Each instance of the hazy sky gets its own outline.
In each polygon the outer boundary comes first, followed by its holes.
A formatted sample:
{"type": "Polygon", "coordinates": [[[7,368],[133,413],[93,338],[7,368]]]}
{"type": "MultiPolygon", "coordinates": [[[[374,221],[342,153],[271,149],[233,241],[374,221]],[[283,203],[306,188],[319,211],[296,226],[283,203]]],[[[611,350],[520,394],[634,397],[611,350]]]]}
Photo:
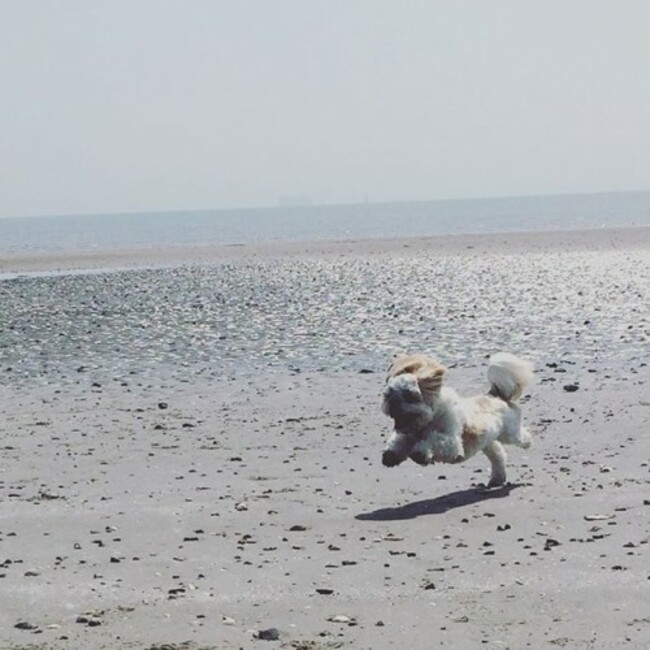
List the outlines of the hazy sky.
{"type": "Polygon", "coordinates": [[[646,0],[227,0],[0,0],[0,216],[191,209],[276,205],[282,196],[306,197],[315,203],[451,198],[636,189],[650,189],[650,2],[646,0]]]}

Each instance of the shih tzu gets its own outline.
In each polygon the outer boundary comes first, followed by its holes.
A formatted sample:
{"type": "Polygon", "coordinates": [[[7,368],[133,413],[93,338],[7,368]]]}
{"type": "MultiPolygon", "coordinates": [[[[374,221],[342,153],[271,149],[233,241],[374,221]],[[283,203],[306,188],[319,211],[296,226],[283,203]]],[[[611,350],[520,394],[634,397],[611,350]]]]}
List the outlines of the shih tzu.
{"type": "Polygon", "coordinates": [[[515,403],[533,376],[532,365],[510,353],[497,353],[490,358],[487,373],[490,388],[487,394],[463,398],[453,389],[442,384],[446,368],[433,358],[419,354],[399,356],[390,366],[383,396],[382,411],[394,420],[395,429],[383,450],[382,463],[389,467],[400,465],[407,457],[419,464],[426,465],[436,462],[451,463],[463,462],[480,451],[484,452],[491,464],[491,474],[488,487],[504,486],[506,479],[506,453],[502,444],[512,444],[526,449],[532,444],[531,435],[522,425],[522,411],[515,403]]]}

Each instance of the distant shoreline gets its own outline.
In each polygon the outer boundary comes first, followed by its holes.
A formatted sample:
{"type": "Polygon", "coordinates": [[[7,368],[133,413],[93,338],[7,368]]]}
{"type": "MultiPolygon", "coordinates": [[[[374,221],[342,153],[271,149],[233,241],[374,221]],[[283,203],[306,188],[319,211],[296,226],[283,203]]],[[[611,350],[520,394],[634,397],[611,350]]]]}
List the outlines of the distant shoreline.
{"type": "Polygon", "coordinates": [[[510,253],[582,250],[602,251],[623,248],[650,248],[650,226],[633,226],[629,227],[580,230],[564,230],[477,234],[459,234],[396,238],[360,238],[215,245],[120,249],[110,250],[3,254],[0,258],[0,279],[25,274],[57,274],[69,272],[94,272],[154,268],[171,268],[190,265],[212,265],[221,263],[308,256],[395,255],[406,252],[422,254],[453,255],[489,253],[506,254],[510,253]]]}
{"type": "Polygon", "coordinates": [[[522,200],[526,201],[535,200],[547,202],[567,200],[587,200],[591,198],[599,199],[628,196],[646,196],[650,198],[650,189],[638,189],[636,190],[608,190],[596,191],[517,194],[458,197],[382,200],[364,200],[316,203],[310,201],[269,204],[234,206],[211,208],[185,208],[103,211],[93,212],[53,213],[10,215],[0,215],[0,219],[39,219],[78,218],[99,219],[117,217],[126,217],[172,215],[223,214],[239,214],[307,209],[316,211],[325,210],[368,208],[474,204],[478,202],[501,203],[505,204],[522,200]]]}

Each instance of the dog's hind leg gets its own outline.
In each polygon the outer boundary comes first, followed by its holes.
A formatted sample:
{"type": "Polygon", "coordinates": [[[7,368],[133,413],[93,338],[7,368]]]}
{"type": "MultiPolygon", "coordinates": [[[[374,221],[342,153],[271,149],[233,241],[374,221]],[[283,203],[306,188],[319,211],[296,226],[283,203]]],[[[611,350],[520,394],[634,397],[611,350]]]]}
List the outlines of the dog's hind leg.
{"type": "Polygon", "coordinates": [[[523,426],[521,409],[515,405],[511,405],[509,410],[504,420],[502,432],[498,439],[501,443],[514,445],[526,449],[530,448],[532,444],[532,437],[529,431],[523,426]]]}
{"type": "Polygon", "coordinates": [[[514,445],[528,450],[532,445],[532,435],[526,428],[522,426],[513,431],[511,430],[506,431],[500,435],[498,439],[501,443],[514,445]]]}
{"type": "Polygon", "coordinates": [[[506,464],[507,456],[505,451],[500,442],[494,441],[483,450],[491,464],[491,476],[487,486],[489,488],[501,486],[506,483],[506,464]]]}
{"type": "Polygon", "coordinates": [[[530,432],[526,428],[522,426],[520,429],[518,438],[516,444],[520,447],[524,449],[529,449],[532,444],[532,436],[530,432]]]}

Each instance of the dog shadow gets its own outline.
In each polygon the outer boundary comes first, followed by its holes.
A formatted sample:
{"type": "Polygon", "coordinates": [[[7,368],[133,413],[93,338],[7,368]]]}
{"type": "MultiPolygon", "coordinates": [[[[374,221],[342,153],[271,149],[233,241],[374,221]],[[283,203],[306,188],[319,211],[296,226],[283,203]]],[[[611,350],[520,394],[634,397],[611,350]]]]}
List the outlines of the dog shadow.
{"type": "Polygon", "coordinates": [[[513,489],[520,487],[520,484],[509,484],[498,488],[490,489],[479,487],[458,491],[434,498],[410,503],[400,506],[379,509],[371,512],[356,515],[355,519],[365,521],[387,521],[413,519],[421,516],[442,514],[453,509],[478,503],[483,501],[507,497],[513,489]]]}

